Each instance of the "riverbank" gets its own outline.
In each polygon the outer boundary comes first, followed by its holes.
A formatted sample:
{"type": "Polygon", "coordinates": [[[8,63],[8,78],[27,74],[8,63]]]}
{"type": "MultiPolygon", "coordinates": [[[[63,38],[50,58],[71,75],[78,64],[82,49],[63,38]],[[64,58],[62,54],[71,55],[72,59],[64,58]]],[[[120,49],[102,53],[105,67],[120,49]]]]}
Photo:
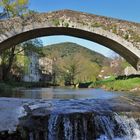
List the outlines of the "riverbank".
{"type": "Polygon", "coordinates": [[[0,93],[3,92],[8,92],[12,91],[13,88],[9,85],[3,82],[1,82],[0,85],[0,93]]]}
{"type": "MultiPolygon", "coordinates": [[[[119,78],[112,77],[107,79],[101,80],[97,80],[99,81],[93,82],[79,83],[77,87],[76,85],[76,88],[101,88],[110,91],[129,91],[133,92],[140,91],[140,77],[124,77],[119,78]]],[[[14,90],[26,89],[33,88],[48,87],[57,86],[50,83],[38,82],[9,82],[3,83],[5,82],[0,82],[0,92],[12,92],[14,90]]]]}
{"type": "Polygon", "coordinates": [[[11,82],[0,82],[0,92],[11,92],[17,90],[26,89],[33,88],[46,87],[55,86],[50,83],[42,82],[13,82],[9,81],[11,82]]]}
{"type": "Polygon", "coordinates": [[[102,88],[106,90],[113,91],[135,91],[133,92],[138,91],[140,91],[140,78],[134,78],[124,79],[116,80],[115,78],[112,78],[103,80],[99,81],[95,81],[97,82],[91,84],[89,87],[92,88],[102,88]]]}

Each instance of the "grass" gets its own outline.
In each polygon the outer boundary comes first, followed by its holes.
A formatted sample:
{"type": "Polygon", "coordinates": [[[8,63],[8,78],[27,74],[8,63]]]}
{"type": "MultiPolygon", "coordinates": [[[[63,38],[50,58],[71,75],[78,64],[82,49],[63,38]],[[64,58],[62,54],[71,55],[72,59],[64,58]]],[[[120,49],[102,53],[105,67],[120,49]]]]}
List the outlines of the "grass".
{"type": "Polygon", "coordinates": [[[123,80],[115,80],[115,77],[114,79],[112,78],[113,79],[108,79],[100,81],[98,81],[92,84],[90,87],[102,87],[108,90],[119,91],[129,91],[136,88],[140,88],[140,78],[134,78],[123,80]]]}
{"type": "Polygon", "coordinates": [[[96,80],[98,81],[94,82],[89,86],[92,88],[96,87],[100,87],[105,84],[108,83],[113,82],[115,79],[115,77],[111,77],[106,79],[100,80],[96,80]]]}

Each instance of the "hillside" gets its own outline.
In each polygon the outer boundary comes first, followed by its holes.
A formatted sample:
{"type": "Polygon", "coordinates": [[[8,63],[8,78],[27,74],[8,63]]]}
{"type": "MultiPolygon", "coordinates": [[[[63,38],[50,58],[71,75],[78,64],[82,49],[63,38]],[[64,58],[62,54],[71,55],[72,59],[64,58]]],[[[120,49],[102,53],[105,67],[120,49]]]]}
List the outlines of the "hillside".
{"type": "Polygon", "coordinates": [[[89,49],[84,47],[84,46],[79,45],[75,43],[68,42],[62,43],[57,44],[49,45],[43,48],[45,49],[43,50],[45,54],[49,57],[55,57],[51,55],[55,54],[57,55],[56,57],[66,58],[67,57],[73,56],[77,54],[79,54],[87,59],[92,62],[96,63],[101,66],[105,64],[104,63],[105,61],[109,61],[109,59],[101,54],[98,53],[89,49]]]}
{"type": "Polygon", "coordinates": [[[96,79],[102,67],[105,63],[109,62],[109,59],[102,55],[96,52],[86,48],[80,45],[74,43],[66,42],[65,43],[61,43],[47,46],[43,48],[43,52],[47,57],[52,59],[55,60],[55,64],[54,68],[55,74],[57,78],[57,82],[60,83],[66,83],[64,82],[75,84],[73,83],[82,82],[96,81],[96,79]]]}

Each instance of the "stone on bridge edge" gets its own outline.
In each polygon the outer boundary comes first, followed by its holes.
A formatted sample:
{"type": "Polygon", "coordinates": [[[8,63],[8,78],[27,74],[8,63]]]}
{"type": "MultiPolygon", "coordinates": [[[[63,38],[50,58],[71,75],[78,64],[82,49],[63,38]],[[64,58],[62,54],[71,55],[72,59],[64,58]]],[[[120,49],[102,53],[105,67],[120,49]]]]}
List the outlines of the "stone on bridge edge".
{"type": "Polygon", "coordinates": [[[137,71],[140,71],[140,60],[139,58],[137,65],[137,71]]]}

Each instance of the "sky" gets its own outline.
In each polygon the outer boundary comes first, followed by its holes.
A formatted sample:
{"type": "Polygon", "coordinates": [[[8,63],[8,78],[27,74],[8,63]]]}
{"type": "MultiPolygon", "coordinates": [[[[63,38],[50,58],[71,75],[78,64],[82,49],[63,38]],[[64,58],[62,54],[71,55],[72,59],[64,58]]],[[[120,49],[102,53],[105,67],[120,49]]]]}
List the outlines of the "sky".
{"type": "MultiPolygon", "coordinates": [[[[100,15],[117,18],[125,20],[127,20],[135,22],[140,22],[140,0],[29,0],[29,8],[36,11],[41,12],[55,11],[57,10],[68,9],[85,12],[95,14],[100,15]]],[[[44,37],[40,39],[42,40],[44,45],[57,44],[55,43],[66,42],[73,42],[84,46],[98,52],[103,54],[106,56],[111,57],[114,53],[110,50],[105,47],[102,46],[93,42],[82,39],[74,38],[76,37],[62,36],[52,36],[48,37],[44,37]]]]}
{"type": "Polygon", "coordinates": [[[55,11],[55,10],[68,9],[90,13],[112,17],[117,18],[133,21],[138,22],[140,22],[140,0],[30,0],[30,4],[29,5],[30,9],[31,9],[42,12],[55,11]]]}

